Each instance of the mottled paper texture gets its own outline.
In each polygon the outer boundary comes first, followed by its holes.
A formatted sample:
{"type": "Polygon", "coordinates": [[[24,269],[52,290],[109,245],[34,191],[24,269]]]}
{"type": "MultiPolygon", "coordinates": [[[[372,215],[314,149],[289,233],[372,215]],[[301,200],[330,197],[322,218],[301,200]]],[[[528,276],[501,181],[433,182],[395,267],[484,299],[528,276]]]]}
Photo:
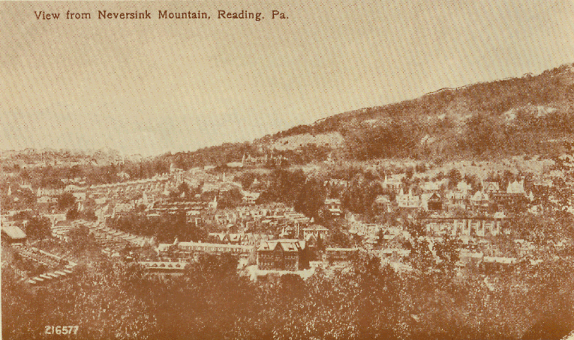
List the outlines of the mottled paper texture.
{"type": "Polygon", "coordinates": [[[574,2],[566,0],[310,1],[214,1],[0,2],[0,219],[2,231],[2,339],[574,339],[574,2]]]}

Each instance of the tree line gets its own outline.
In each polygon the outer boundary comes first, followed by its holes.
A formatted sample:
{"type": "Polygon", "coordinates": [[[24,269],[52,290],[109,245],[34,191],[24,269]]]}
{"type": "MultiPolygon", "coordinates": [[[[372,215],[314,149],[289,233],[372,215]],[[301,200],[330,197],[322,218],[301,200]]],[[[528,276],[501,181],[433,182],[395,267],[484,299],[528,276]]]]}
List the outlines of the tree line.
{"type": "Polygon", "coordinates": [[[330,272],[319,270],[306,281],[295,275],[261,278],[255,282],[237,272],[237,259],[230,255],[218,256],[206,255],[188,266],[181,277],[160,277],[146,274],[138,265],[102,260],[79,269],[73,278],[38,289],[29,289],[18,283],[13,271],[2,269],[2,334],[4,339],[40,339],[48,337],[44,334],[46,325],[78,325],[81,338],[102,339],[377,339],[561,339],[574,328],[574,265],[571,258],[548,262],[534,267],[524,266],[491,275],[455,275],[447,267],[428,270],[416,269],[409,272],[398,272],[375,257],[362,252],[354,260],[350,269],[330,272]]]}

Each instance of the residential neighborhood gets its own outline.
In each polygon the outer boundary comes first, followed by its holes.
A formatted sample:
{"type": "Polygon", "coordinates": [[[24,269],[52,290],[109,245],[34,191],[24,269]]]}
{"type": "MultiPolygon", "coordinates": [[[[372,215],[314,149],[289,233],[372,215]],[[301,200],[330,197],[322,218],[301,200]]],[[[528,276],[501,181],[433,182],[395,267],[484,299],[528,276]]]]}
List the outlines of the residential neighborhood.
{"type": "MultiPolygon", "coordinates": [[[[241,183],[241,177],[256,170],[258,165],[244,164],[246,158],[243,154],[239,170],[226,170],[194,168],[186,171],[171,165],[169,172],[146,179],[121,181],[107,184],[87,185],[88,179],[63,180],[59,187],[32,187],[29,183],[5,182],[2,193],[4,206],[16,208],[2,212],[2,228],[7,244],[19,243],[23,250],[29,242],[25,236],[32,219],[45,221],[49,228],[48,236],[64,243],[73,242],[68,234],[84,225],[105,253],[119,260],[131,259],[138,248],[154,249],[149,258],[137,258],[143,262],[163,260],[169,262],[191,261],[190,254],[231,252],[245,258],[244,267],[257,267],[256,273],[266,275],[274,271],[300,273],[310,269],[309,261],[323,261],[322,268],[330,268],[328,252],[351,247],[371,254],[391,263],[409,263],[405,258],[388,259],[389,251],[410,252],[412,238],[423,238],[432,252],[434,243],[443,242],[445,238],[456,241],[461,258],[456,264],[462,268],[469,249],[473,250],[474,258],[483,259],[489,254],[512,259],[507,265],[529,258],[533,263],[550,259],[552,252],[572,246],[569,235],[548,230],[543,240],[533,236],[530,225],[525,225],[526,217],[540,218],[542,214],[573,213],[573,169],[569,164],[558,170],[549,167],[547,173],[490,173],[484,178],[460,172],[456,167],[445,173],[433,171],[412,173],[412,167],[391,174],[382,167],[372,167],[366,170],[372,178],[367,181],[360,170],[346,178],[329,178],[325,173],[313,175],[326,178],[309,189],[316,195],[313,210],[296,211],[300,203],[274,202],[266,199],[277,184],[272,175],[285,170],[273,170],[259,180],[255,176],[250,183],[241,183]],[[136,223],[160,224],[166,219],[178,220],[185,233],[172,232],[172,237],[149,228],[145,229],[136,223]],[[369,198],[353,201],[354,190],[368,187],[369,198]],[[279,251],[289,260],[271,261],[269,252],[279,251]],[[500,247],[500,242],[511,241],[512,247],[500,247]],[[183,238],[193,233],[192,239],[183,238]]],[[[420,169],[431,168],[429,164],[421,164],[420,169]]],[[[30,281],[25,274],[21,280],[30,281]]]]}

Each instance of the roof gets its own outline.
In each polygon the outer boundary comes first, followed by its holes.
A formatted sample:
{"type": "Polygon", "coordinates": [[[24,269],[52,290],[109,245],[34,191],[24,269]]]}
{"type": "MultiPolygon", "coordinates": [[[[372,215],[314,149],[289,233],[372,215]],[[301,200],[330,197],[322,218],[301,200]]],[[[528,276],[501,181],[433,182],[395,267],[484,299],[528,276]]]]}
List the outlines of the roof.
{"type": "Polygon", "coordinates": [[[476,192],[471,199],[473,201],[482,201],[489,200],[488,195],[483,193],[483,192],[479,190],[479,191],[476,192]]]}
{"type": "Polygon", "coordinates": [[[303,231],[328,231],[330,230],[324,227],[325,226],[317,225],[313,225],[307,228],[303,228],[303,231]]]}
{"type": "Polygon", "coordinates": [[[507,191],[507,193],[521,194],[525,193],[524,189],[524,185],[523,181],[518,182],[518,181],[515,180],[514,182],[508,184],[507,191]]]}
{"type": "Polygon", "coordinates": [[[495,213],[493,217],[496,219],[501,219],[506,218],[506,215],[502,212],[499,212],[495,213]]]}
{"type": "Polygon", "coordinates": [[[262,242],[257,250],[259,251],[268,250],[275,250],[276,246],[280,245],[284,251],[297,251],[301,250],[305,248],[305,242],[293,239],[282,239],[284,240],[266,241],[262,242]]]}
{"type": "Polygon", "coordinates": [[[380,204],[390,203],[390,199],[388,195],[378,195],[375,200],[375,203],[380,204]]]}
{"type": "Polygon", "coordinates": [[[439,194],[435,193],[433,193],[428,199],[430,200],[439,201],[441,200],[441,196],[439,194]]]}
{"type": "Polygon", "coordinates": [[[25,239],[26,235],[19,227],[15,226],[3,226],[2,228],[2,232],[3,232],[9,237],[12,239],[25,239]]]}
{"type": "Polygon", "coordinates": [[[352,252],[357,251],[360,249],[358,248],[326,248],[326,251],[330,252],[333,251],[343,251],[352,252]]]}
{"type": "Polygon", "coordinates": [[[483,186],[485,187],[483,189],[486,191],[499,191],[499,184],[496,182],[489,182],[485,181],[483,186]]]}

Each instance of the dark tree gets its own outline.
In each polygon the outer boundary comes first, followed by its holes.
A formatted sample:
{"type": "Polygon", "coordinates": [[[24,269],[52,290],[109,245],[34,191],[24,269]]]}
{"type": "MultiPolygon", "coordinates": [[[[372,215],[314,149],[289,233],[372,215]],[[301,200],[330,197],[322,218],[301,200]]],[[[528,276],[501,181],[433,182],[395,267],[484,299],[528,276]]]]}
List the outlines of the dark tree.
{"type": "Polygon", "coordinates": [[[26,233],[29,238],[36,239],[43,239],[51,236],[51,224],[48,218],[42,217],[32,217],[28,222],[26,226],[26,233]]]}
{"type": "Polygon", "coordinates": [[[319,211],[323,205],[326,197],[326,190],[322,183],[319,179],[313,178],[308,178],[299,194],[295,203],[295,209],[299,212],[303,213],[308,216],[314,217],[316,220],[319,216],[319,211]]]}
{"type": "Polygon", "coordinates": [[[449,188],[455,188],[462,179],[462,176],[459,170],[457,169],[452,169],[447,173],[446,177],[448,178],[449,182],[449,188]]]}
{"type": "Polygon", "coordinates": [[[64,210],[74,206],[76,202],[76,199],[72,193],[62,193],[58,198],[58,207],[60,210],[64,210]]]}

